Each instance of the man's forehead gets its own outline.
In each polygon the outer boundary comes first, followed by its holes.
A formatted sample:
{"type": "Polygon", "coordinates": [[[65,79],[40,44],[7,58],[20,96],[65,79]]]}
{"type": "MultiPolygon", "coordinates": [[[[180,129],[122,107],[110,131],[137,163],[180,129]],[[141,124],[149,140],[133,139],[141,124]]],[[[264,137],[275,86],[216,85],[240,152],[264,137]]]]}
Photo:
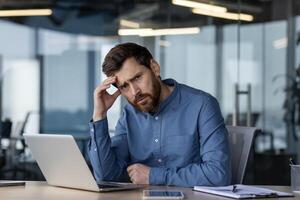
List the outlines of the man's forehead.
{"type": "Polygon", "coordinates": [[[147,70],[148,69],[144,66],[140,65],[133,65],[131,66],[127,65],[123,65],[121,69],[113,73],[114,74],[112,75],[117,77],[117,84],[120,85],[124,84],[124,82],[128,81],[133,78],[138,74],[143,72],[147,70]]]}
{"type": "Polygon", "coordinates": [[[130,72],[126,71],[128,72],[122,72],[124,73],[120,72],[118,74],[118,72],[113,75],[117,77],[117,79],[116,81],[117,85],[122,85],[126,82],[130,80],[134,77],[139,73],[141,72],[138,70],[130,72]]]}

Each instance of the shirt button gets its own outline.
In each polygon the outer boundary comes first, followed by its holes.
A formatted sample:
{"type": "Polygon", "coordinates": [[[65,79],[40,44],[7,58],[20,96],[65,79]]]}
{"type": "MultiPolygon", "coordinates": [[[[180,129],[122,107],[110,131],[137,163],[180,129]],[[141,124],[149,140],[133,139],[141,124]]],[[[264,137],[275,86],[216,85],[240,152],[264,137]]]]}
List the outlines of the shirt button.
{"type": "Polygon", "coordinates": [[[94,132],[94,128],[92,128],[91,130],[92,134],[94,132]]]}
{"type": "Polygon", "coordinates": [[[156,115],[155,120],[158,120],[158,116],[157,117],[156,115]]]}
{"type": "Polygon", "coordinates": [[[161,163],[162,161],[162,159],[158,159],[158,162],[161,163]]]}
{"type": "Polygon", "coordinates": [[[95,153],[97,150],[97,148],[94,148],[95,153]]]}
{"type": "Polygon", "coordinates": [[[155,139],[156,144],[158,141],[158,139],[155,139]]]}

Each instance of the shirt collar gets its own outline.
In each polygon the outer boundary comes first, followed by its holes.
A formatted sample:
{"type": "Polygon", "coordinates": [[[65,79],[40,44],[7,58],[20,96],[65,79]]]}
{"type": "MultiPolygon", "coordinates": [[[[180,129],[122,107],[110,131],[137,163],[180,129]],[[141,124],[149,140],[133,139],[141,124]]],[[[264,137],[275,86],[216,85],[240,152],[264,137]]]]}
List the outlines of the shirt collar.
{"type": "Polygon", "coordinates": [[[158,111],[153,114],[153,116],[159,115],[161,112],[170,107],[171,108],[177,108],[179,104],[180,100],[179,90],[178,83],[173,79],[166,79],[162,82],[170,86],[174,86],[174,88],[170,95],[164,100],[161,102],[160,102],[159,106],[158,111]]]}

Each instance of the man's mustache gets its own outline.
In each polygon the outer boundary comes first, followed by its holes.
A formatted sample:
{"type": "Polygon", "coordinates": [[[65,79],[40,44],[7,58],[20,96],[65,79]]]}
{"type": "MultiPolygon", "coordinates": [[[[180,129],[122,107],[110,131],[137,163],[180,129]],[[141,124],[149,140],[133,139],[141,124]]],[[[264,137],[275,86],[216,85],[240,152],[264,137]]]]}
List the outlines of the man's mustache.
{"type": "Polygon", "coordinates": [[[146,93],[147,94],[138,94],[135,96],[134,103],[137,104],[138,102],[146,97],[149,97],[147,96],[151,97],[151,95],[146,93]]]}

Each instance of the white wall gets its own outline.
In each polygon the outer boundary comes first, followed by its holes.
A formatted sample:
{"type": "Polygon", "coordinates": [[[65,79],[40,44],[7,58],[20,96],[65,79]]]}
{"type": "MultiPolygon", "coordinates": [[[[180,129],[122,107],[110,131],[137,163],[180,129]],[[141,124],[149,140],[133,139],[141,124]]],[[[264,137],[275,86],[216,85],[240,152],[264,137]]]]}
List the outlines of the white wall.
{"type": "MultiPolygon", "coordinates": [[[[8,118],[12,120],[13,124],[13,130],[14,130],[16,123],[20,121],[24,121],[25,117],[28,112],[33,112],[38,113],[39,109],[39,63],[34,60],[25,59],[27,60],[4,60],[3,64],[5,67],[3,79],[3,119],[8,118]]],[[[38,132],[39,126],[39,118],[35,115],[34,120],[32,117],[26,128],[31,127],[28,131],[38,132]]]]}

